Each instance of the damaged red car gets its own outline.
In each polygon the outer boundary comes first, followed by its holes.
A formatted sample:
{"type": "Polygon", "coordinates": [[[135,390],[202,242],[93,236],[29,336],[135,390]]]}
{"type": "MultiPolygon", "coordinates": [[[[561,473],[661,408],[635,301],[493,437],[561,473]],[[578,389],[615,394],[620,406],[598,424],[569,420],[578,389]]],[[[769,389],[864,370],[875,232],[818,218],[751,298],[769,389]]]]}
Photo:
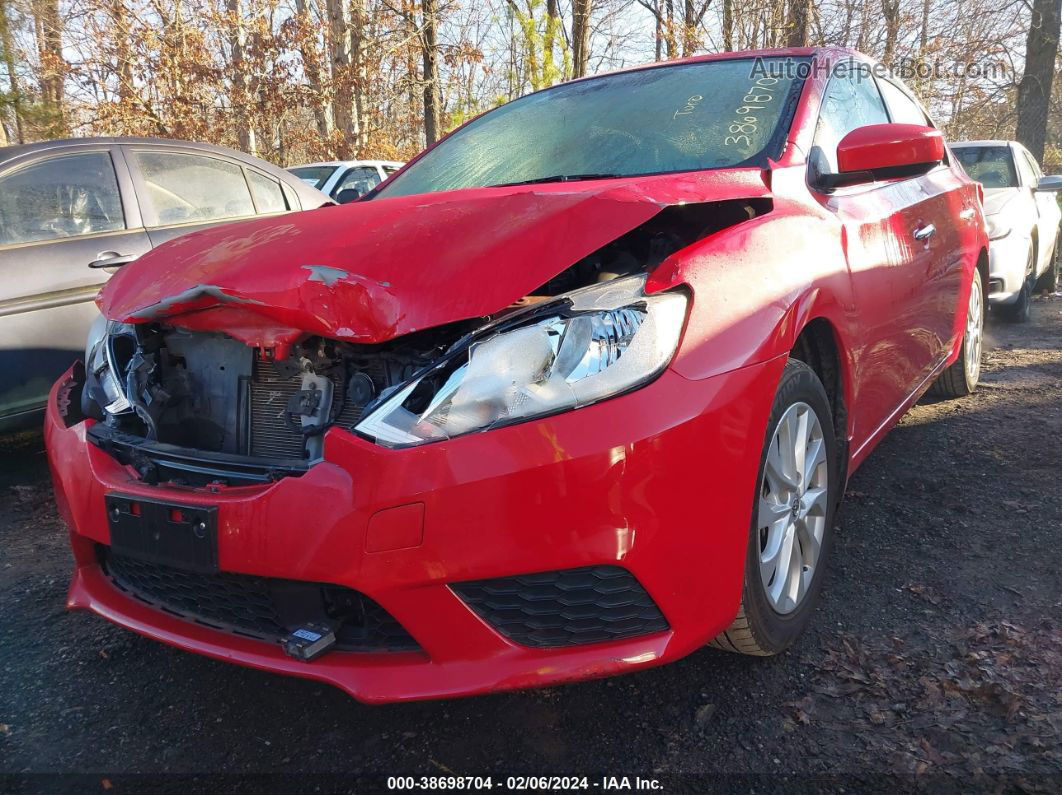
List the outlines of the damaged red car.
{"type": "Polygon", "coordinates": [[[119,272],[104,289],[84,359],[53,387],[45,436],[60,510],[69,525],[76,564],[68,602],[156,640],[215,658],[330,683],[369,703],[445,697],[553,684],[621,673],[678,659],[707,644],[758,656],[784,651],[805,629],[821,591],[834,513],[847,479],[909,406],[931,387],[954,397],[974,390],[979,376],[987,245],[979,189],[949,157],[940,133],[905,87],[847,50],[798,49],[709,56],[572,81],[513,101],[462,126],[358,203],[196,232],[161,246],[119,272]]]}

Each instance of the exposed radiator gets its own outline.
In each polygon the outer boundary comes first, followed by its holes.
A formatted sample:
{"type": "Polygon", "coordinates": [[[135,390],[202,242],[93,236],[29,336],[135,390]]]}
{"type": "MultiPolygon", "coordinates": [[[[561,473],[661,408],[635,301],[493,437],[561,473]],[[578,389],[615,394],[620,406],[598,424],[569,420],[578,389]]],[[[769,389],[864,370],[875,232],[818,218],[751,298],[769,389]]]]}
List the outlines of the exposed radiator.
{"type": "MultiPolygon", "coordinates": [[[[250,412],[249,455],[276,458],[305,458],[305,437],[291,427],[286,420],[287,407],[291,398],[301,387],[301,377],[297,375],[282,379],[270,362],[255,358],[252,369],[252,377],[249,390],[250,412]]],[[[339,377],[333,377],[334,386],[333,399],[343,403],[337,417],[334,409],[335,424],[350,428],[360,419],[361,408],[345,401],[346,388],[339,377]]]]}
{"type": "Polygon", "coordinates": [[[297,376],[285,379],[279,376],[270,362],[254,359],[250,390],[250,455],[277,458],[305,458],[305,440],[303,435],[290,427],[286,417],[289,400],[301,388],[301,379],[297,376]]]}

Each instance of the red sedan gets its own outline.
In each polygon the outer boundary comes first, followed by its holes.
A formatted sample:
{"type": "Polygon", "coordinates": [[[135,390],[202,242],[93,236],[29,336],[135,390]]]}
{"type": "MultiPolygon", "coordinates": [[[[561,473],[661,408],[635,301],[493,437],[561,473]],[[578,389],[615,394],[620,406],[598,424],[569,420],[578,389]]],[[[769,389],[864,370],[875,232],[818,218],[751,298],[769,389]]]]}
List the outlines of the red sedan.
{"type": "Polygon", "coordinates": [[[617,674],[675,660],[709,643],[731,651],[768,656],[788,648],[806,627],[822,589],[835,511],[847,479],[909,406],[930,388],[952,397],[973,391],[979,377],[987,248],[979,189],[949,157],[940,134],[909,91],[856,52],[802,49],[715,55],[577,80],[518,99],[464,125],[358,203],[196,232],[161,246],[120,271],[103,290],[85,358],[52,388],[45,430],[58,503],[70,529],[76,565],[68,603],[153,638],[212,657],[334,684],[362,701],[383,702],[473,694],[617,674]]]}

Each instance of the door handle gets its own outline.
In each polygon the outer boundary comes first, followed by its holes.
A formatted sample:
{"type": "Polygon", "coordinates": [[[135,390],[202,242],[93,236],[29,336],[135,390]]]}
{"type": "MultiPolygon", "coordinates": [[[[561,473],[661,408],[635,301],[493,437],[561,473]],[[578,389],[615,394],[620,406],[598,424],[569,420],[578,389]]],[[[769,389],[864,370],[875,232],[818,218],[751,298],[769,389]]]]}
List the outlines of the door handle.
{"type": "Polygon", "coordinates": [[[137,259],[137,255],[124,255],[114,251],[105,251],[97,253],[97,258],[87,264],[89,268],[97,269],[125,265],[137,259]]]}
{"type": "Polygon", "coordinates": [[[916,240],[927,240],[935,234],[936,230],[934,224],[929,224],[925,226],[914,230],[913,235],[916,240]]]}

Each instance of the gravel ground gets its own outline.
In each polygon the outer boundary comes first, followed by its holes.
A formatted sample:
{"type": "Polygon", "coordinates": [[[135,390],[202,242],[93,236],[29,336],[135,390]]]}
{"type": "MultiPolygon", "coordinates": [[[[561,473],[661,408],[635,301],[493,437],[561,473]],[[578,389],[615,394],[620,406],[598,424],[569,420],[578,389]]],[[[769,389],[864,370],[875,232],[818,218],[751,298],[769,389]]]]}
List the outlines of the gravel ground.
{"type": "Polygon", "coordinates": [[[70,567],[64,532],[55,513],[39,436],[9,441],[0,463],[0,770],[0,789],[89,791],[218,788],[221,773],[228,789],[253,789],[271,783],[245,774],[286,774],[285,789],[383,790],[388,775],[482,775],[557,774],[590,776],[590,789],[602,789],[602,775],[656,777],[667,791],[812,789],[1062,791],[1062,551],[1062,495],[1057,484],[1062,434],[1062,298],[1037,301],[1029,326],[990,324],[985,378],[977,395],[957,401],[920,404],[909,413],[850,482],[822,602],[811,630],[795,648],[776,659],[748,659],[707,649],[673,665],[621,678],[495,697],[368,708],[325,686],[244,669],[171,649],[62,606],[70,567]]]}

